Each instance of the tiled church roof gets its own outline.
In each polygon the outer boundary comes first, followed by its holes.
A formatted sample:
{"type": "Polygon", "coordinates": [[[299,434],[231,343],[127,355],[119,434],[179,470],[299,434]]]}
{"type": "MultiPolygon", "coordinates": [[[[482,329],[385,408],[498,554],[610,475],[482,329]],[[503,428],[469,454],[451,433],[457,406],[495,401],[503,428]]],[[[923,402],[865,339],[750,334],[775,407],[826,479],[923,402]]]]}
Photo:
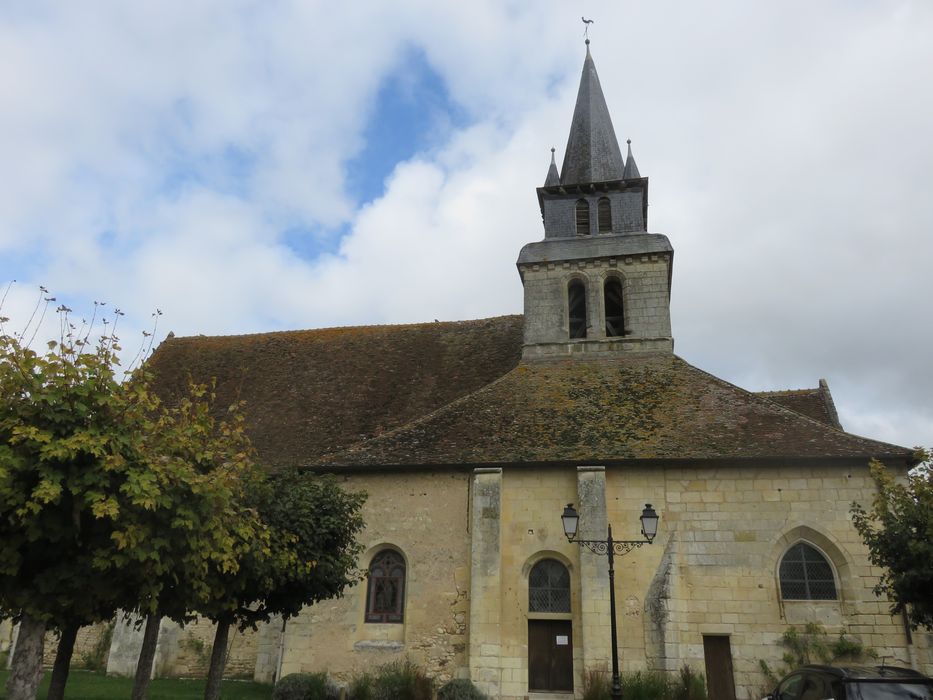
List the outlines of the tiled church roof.
{"type": "Polygon", "coordinates": [[[476,321],[327,329],[219,337],[170,338],[160,346],[150,362],[167,398],[191,376],[200,382],[216,378],[219,407],[241,397],[245,402],[249,433],[262,459],[272,466],[301,465],[331,468],[568,462],[602,464],[623,460],[850,458],[874,456],[910,460],[910,450],[848,434],[809,414],[800,397],[816,391],[751,394],[665,353],[633,354],[611,359],[582,359],[520,363],[522,316],[510,316],[476,321]],[[780,405],[788,396],[798,412],[780,405]]]}
{"type": "Polygon", "coordinates": [[[244,399],[249,434],[262,459],[272,466],[304,464],[318,459],[322,454],[350,446],[425,415],[496,380],[517,365],[521,354],[522,316],[508,316],[474,321],[323,329],[230,336],[170,338],[160,345],[150,362],[158,378],[158,390],[169,398],[191,376],[197,381],[217,380],[218,406],[227,406],[238,397],[244,399]]]}
{"type": "Polygon", "coordinates": [[[853,458],[879,457],[910,460],[912,451],[845,433],[709,375],[671,354],[634,354],[612,359],[575,359],[523,363],[491,385],[402,428],[318,461],[320,465],[345,466],[539,463],[552,462],[603,464],[628,460],[697,460],[853,458]]]}
{"type": "Polygon", "coordinates": [[[790,390],[755,392],[760,396],[771,400],[804,415],[811,417],[833,427],[842,429],[828,385],[825,380],[821,379],[818,388],[790,390]]]}

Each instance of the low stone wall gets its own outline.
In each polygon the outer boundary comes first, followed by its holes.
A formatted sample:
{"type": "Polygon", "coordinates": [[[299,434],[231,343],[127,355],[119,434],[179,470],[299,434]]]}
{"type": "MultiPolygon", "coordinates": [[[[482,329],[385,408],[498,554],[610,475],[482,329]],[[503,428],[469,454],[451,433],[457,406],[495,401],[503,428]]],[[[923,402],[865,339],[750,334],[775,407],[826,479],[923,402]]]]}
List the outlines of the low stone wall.
{"type": "MultiPolygon", "coordinates": [[[[98,670],[105,670],[108,659],[113,628],[113,622],[108,622],[82,627],[78,632],[73,651],[71,668],[98,670]]],[[[59,635],[55,632],[50,632],[45,635],[43,655],[43,663],[46,668],[51,668],[54,663],[59,641],[59,635]]]]}

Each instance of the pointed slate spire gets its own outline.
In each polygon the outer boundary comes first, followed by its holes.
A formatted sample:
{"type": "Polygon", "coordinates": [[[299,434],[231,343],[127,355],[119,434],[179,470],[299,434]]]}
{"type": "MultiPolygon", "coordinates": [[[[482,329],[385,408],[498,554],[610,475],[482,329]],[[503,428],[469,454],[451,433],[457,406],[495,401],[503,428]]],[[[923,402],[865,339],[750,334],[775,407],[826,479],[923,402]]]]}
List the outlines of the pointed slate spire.
{"type": "Polygon", "coordinates": [[[639,173],[637,165],[632,154],[631,143],[631,139],[627,139],[627,144],[628,148],[623,177],[623,179],[635,179],[641,177],[639,173]]]}
{"type": "Polygon", "coordinates": [[[561,174],[561,185],[570,185],[623,179],[624,163],[589,47],[590,40],[586,39],[587,52],[584,64],[561,174]]]}
{"type": "Polygon", "coordinates": [[[555,157],[555,148],[551,147],[551,161],[544,185],[545,187],[560,186],[560,178],[556,164],[555,157]]]}

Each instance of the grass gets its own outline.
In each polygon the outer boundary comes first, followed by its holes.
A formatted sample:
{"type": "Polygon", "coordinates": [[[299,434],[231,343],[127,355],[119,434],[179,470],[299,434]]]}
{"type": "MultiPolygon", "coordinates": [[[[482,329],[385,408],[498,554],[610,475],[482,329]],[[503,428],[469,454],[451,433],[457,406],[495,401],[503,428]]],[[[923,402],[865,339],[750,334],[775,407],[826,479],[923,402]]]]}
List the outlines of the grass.
{"type": "MultiPolygon", "coordinates": [[[[66,700],[124,700],[131,696],[133,678],[108,677],[98,672],[72,670],[69,677],[65,695],[66,700]]],[[[149,700],[202,700],[206,680],[171,679],[153,679],[149,687],[149,700]]],[[[222,696],[224,700],[270,700],[273,686],[244,681],[225,680],[223,683],[222,696]]],[[[5,685],[9,672],[3,669],[0,673],[0,699],[6,698],[5,685]]],[[[46,672],[37,697],[42,700],[46,697],[50,674],[46,672]]]]}

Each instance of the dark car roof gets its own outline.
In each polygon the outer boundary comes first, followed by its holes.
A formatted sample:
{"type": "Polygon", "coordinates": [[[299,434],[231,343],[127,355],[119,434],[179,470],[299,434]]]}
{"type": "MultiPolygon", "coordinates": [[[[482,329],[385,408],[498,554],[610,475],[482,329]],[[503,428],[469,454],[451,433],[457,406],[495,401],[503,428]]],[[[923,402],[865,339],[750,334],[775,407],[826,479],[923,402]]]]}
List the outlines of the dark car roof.
{"type": "Polygon", "coordinates": [[[807,665],[794,672],[807,670],[820,672],[835,676],[844,680],[881,680],[904,679],[933,681],[933,680],[915,670],[909,668],[893,666],[855,666],[839,667],[824,665],[807,665]]]}

